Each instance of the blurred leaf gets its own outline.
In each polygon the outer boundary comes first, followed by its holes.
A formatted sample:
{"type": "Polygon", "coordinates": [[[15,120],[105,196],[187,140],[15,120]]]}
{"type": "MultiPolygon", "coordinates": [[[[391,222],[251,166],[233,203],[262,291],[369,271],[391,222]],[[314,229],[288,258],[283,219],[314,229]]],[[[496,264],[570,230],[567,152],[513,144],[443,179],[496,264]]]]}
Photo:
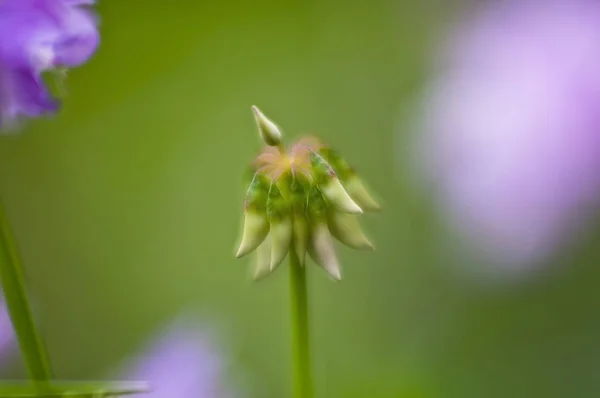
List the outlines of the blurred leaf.
{"type": "Polygon", "coordinates": [[[113,397],[127,395],[138,394],[150,391],[146,383],[122,382],[54,382],[51,387],[51,392],[40,395],[32,384],[24,382],[12,382],[0,381],[0,398],[34,397],[55,398],[63,397],[82,398],[92,398],[113,397]]]}

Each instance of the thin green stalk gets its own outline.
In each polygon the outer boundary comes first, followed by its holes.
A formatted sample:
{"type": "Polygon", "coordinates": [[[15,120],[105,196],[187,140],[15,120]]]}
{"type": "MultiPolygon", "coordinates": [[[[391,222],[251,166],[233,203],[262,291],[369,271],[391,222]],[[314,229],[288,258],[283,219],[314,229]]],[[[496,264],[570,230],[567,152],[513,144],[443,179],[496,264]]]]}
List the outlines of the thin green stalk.
{"type": "Polygon", "coordinates": [[[308,323],[308,310],[305,267],[301,266],[298,258],[294,250],[290,250],[289,254],[290,260],[290,288],[292,333],[294,389],[293,398],[313,398],[313,393],[310,358],[309,330],[308,323]]]}
{"type": "Polygon", "coordinates": [[[51,370],[45,349],[35,325],[25,286],[21,261],[16,243],[2,204],[0,202],[0,279],[11,321],[17,337],[21,352],[31,380],[39,387],[38,391],[46,390],[49,386],[49,382],[51,378],[51,370]]]}

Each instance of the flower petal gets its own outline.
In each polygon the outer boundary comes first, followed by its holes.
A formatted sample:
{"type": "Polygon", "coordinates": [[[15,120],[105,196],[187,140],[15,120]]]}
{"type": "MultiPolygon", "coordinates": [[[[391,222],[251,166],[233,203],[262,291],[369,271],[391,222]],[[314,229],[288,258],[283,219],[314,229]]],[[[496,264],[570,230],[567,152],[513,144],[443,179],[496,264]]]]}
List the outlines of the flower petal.
{"type": "Polygon", "coordinates": [[[31,72],[23,69],[15,70],[4,70],[0,69],[0,126],[15,122],[18,118],[23,116],[34,117],[57,111],[59,104],[48,92],[42,81],[31,72]]]}

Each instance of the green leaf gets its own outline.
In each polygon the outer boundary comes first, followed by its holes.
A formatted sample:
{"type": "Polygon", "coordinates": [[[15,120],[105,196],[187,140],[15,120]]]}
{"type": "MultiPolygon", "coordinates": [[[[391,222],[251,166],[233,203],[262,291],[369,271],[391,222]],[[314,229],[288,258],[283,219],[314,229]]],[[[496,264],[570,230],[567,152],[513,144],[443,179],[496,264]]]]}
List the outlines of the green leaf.
{"type": "Polygon", "coordinates": [[[13,381],[0,381],[0,398],[18,398],[35,397],[54,398],[67,397],[88,398],[113,397],[145,393],[150,391],[149,387],[146,383],[140,382],[110,382],[102,381],[80,382],[63,382],[59,381],[55,382],[49,387],[47,392],[40,393],[35,385],[29,382],[13,381]]]}

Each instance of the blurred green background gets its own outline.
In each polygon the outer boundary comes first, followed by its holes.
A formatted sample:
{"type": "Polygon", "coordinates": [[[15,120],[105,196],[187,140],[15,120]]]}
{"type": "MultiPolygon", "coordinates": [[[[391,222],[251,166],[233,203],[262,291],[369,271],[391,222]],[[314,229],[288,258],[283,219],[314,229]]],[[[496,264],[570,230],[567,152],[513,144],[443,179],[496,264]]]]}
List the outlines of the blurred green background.
{"type": "MultiPolygon", "coordinates": [[[[245,1],[204,2],[104,1],[100,3],[102,46],[90,63],[69,73],[67,98],[60,116],[30,124],[22,134],[0,139],[0,193],[16,230],[41,327],[59,379],[96,379],[104,377],[125,357],[137,351],[144,339],[182,311],[192,308],[213,328],[223,332],[220,340],[232,365],[231,384],[242,388],[244,397],[288,397],[291,390],[287,271],[285,266],[261,283],[250,283],[247,259],[235,260],[233,253],[239,237],[243,196],[242,173],[260,147],[250,107],[254,103],[284,128],[288,141],[305,133],[314,133],[341,150],[383,201],[386,212],[362,217],[377,247],[376,253],[359,253],[339,248],[345,280],[334,284],[315,266],[309,272],[314,369],[318,397],[478,398],[591,396],[600,392],[600,328],[599,249],[590,241],[541,277],[516,284],[491,285],[472,282],[453,271],[458,264],[438,249],[444,240],[428,199],[419,193],[404,163],[410,132],[400,127],[408,106],[423,87],[431,51],[443,26],[462,5],[456,2],[310,0],[305,2],[245,1]]],[[[8,373],[23,375],[17,366],[8,373]]]]}

